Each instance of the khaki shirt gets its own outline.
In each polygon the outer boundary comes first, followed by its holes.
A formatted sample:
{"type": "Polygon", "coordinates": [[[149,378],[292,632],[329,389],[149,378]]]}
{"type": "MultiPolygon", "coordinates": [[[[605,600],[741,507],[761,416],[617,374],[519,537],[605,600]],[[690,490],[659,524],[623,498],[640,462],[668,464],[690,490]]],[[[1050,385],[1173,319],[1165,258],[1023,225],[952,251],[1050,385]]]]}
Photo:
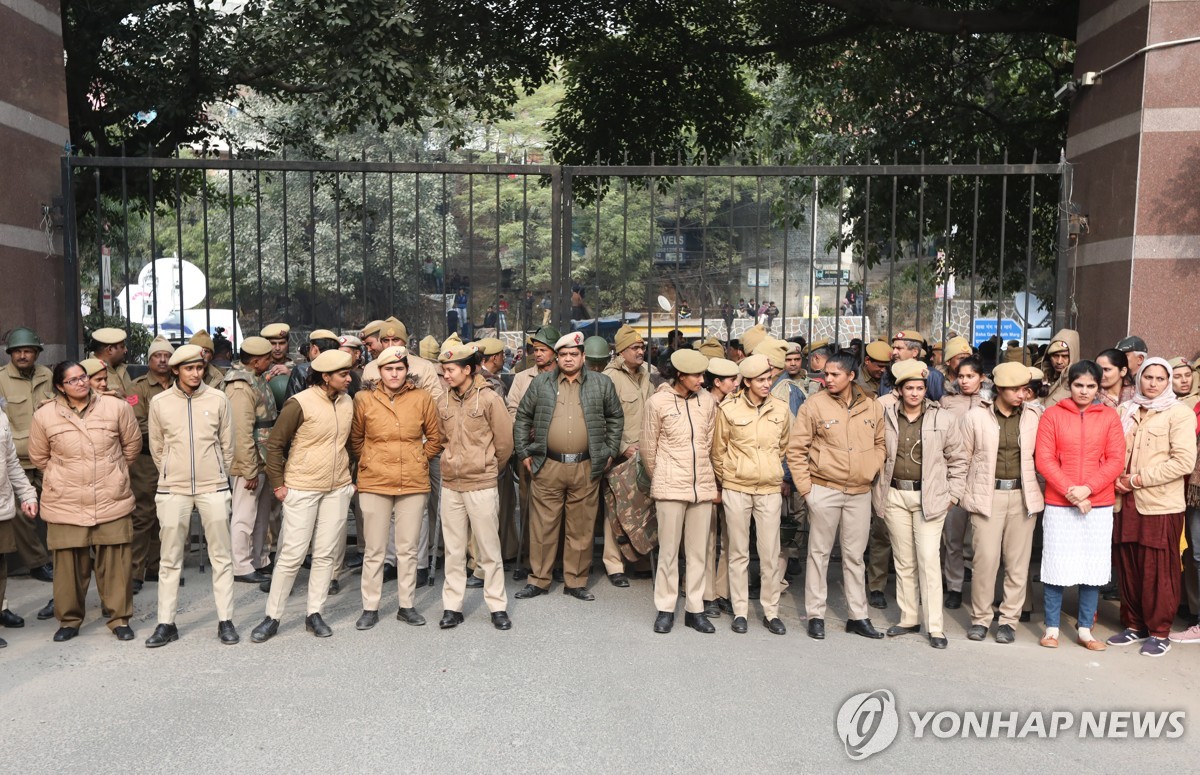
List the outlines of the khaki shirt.
{"type": "Polygon", "coordinates": [[[568,379],[565,375],[559,375],[557,387],[557,403],[547,433],[547,451],[559,454],[576,454],[588,451],[588,435],[580,398],[580,381],[568,379]]]}
{"type": "Polygon", "coordinates": [[[993,409],[1000,429],[999,444],[997,452],[995,479],[1017,479],[1021,477],[1020,422],[1020,411],[1014,411],[1010,416],[1006,417],[993,405],[993,409]]]}
{"type": "Polygon", "coordinates": [[[902,408],[897,407],[898,442],[896,457],[892,475],[894,479],[913,481],[919,481],[922,477],[921,463],[922,459],[921,437],[923,409],[915,421],[909,421],[902,408]]]}
{"type": "Polygon", "coordinates": [[[0,372],[0,399],[3,399],[4,410],[8,418],[21,467],[26,470],[34,469],[28,455],[28,442],[34,412],[43,402],[54,398],[51,370],[45,366],[35,365],[32,378],[23,377],[17,368],[10,362],[0,372]]]}
{"type": "Polygon", "coordinates": [[[640,443],[646,404],[654,392],[648,367],[644,364],[634,374],[629,371],[622,360],[617,359],[602,372],[612,380],[624,413],[624,426],[621,443],[622,451],[640,443]]]}
{"type": "Polygon", "coordinates": [[[108,386],[110,391],[114,393],[117,397],[124,399],[133,394],[134,390],[134,380],[130,377],[126,366],[123,364],[114,369],[110,367],[108,370],[108,386]]]}
{"type": "MultiPolygon", "coordinates": [[[[165,376],[163,381],[159,382],[154,379],[154,373],[149,371],[131,382],[131,389],[127,396],[126,400],[132,407],[140,429],[144,437],[148,437],[148,422],[150,402],[154,397],[170,388],[171,384],[171,379],[169,375],[165,376]]],[[[143,451],[149,452],[148,445],[143,451]]]]}

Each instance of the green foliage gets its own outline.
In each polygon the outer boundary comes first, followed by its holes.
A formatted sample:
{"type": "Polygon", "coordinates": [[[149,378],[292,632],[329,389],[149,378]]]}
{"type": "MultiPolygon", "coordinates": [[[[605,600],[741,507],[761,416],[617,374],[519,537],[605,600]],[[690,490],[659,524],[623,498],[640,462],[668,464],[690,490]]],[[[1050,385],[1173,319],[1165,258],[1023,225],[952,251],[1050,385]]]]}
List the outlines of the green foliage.
{"type": "Polygon", "coordinates": [[[92,333],[99,329],[107,327],[124,329],[128,328],[128,337],[126,341],[129,357],[129,362],[137,362],[142,354],[146,353],[153,338],[150,332],[146,328],[137,325],[129,326],[125,317],[121,315],[106,315],[101,307],[96,307],[88,315],[83,318],[84,338],[85,342],[89,341],[92,333]]]}

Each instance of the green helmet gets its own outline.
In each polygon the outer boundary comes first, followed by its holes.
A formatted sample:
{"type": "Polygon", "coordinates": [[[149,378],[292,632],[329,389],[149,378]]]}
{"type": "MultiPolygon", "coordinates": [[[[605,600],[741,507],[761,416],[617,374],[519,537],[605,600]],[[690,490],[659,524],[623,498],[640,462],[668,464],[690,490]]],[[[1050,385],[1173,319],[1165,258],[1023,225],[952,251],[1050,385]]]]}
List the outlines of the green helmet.
{"type": "Polygon", "coordinates": [[[539,329],[530,339],[531,343],[535,342],[543,344],[553,350],[561,336],[558,330],[554,326],[547,325],[539,329]]]}
{"type": "Polygon", "coordinates": [[[288,374],[280,374],[270,379],[268,384],[275,399],[277,409],[281,409],[285,399],[287,386],[290,378],[288,374]]]}
{"type": "Polygon", "coordinates": [[[610,348],[608,343],[603,337],[597,336],[589,336],[584,343],[584,352],[585,358],[592,360],[608,360],[610,356],[610,348]]]}
{"type": "Polygon", "coordinates": [[[24,347],[33,347],[40,351],[43,351],[43,345],[36,332],[29,328],[23,327],[19,327],[12,330],[8,335],[6,342],[6,352],[11,353],[12,350],[24,347]]]}

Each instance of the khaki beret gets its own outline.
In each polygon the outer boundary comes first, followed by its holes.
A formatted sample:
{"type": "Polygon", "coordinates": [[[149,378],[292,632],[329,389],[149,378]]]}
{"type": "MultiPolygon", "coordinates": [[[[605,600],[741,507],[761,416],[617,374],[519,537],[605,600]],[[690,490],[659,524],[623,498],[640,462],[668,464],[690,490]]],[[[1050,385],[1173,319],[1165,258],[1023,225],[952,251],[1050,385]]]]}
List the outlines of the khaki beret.
{"type": "Polygon", "coordinates": [[[260,331],[260,335],[264,338],[270,339],[287,337],[290,333],[290,326],[285,323],[273,323],[266,326],[260,331]]]}
{"type": "Polygon", "coordinates": [[[1191,365],[1185,358],[1176,356],[1178,357],[1171,358],[1168,362],[1172,369],[1184,367],[1191,369],[1191,365]]]}
{"type": "Polygon", "coordinates": [[[679,374],[703,374],[707,369],[709,359],[694,349],[680,348],[672,353],[670,358],[671,364],[679,374]]]}
{"type": "Polygon", "coordinates": [[[873,361],[880,363],[886,363],[891,360],[892,350],[890,346],[885,342],[877,340],[869,343],[866,347],[866,357],[873,361]]]}
{"type": "Polygon", "coordinates": [[[445,350],[464,344],[457,332],[454,332],[448,336],[446,340],[440,345],[439,350],[445,350]]]}
{"type": "Polygon", "coordinates": [[[1016,341],[1013,341],[1009,343],[1004,352],[1004,360],[1008,362],[1014,362],[1025,363],[1028,359],[1029,355],[1027,350],[1016,341]]]}
{"type": "Polygon", "coordinates": [[[1012,388],[1026,386],[1031,380],[1030,368],[1019,362],[1006,362],[998,365],[993,371],[993,382],[996,387],[1012,388]]]}
{"type": "Polygon", "coordinates": [[[739,365],[739,372],[744,379],[753,379],[765,373],[771,368],[770,364],[765,356],[756,354],[749,356],[741,361],[739,365]]]}
{"type": "Polygon", "coordinates": [[[104,361],[94,358],[87,358],[78,363],[84,369],[87,376],[91,377],[107,370],[107,366],[104,361]]]}
{"type": "Polygon", "coordinates": [[[360,332],[360,337],[365,338],[377,334],[384,324],[383,320],[376,319],[370,322],[363,327],[360,332]]]}
{"type": "Polygon", "coordinates": [[[921,344],[925,344],[926,340],[920,332],[913,330],[901,330],[892,337],[892,341],[901,340],[910,341],[914,341],[921,344]]]}
{"type": "Polygon", "coordinates": [[[344,347],[361,347],[363,343],[359,337],[347,334],[344,334],[338,337],[339,346],[344,347]]]}
{"type": "Polygon", "coordinates": [[[485,337],[475,342],[476,347],[485,357],[500,354],[505,351],[505,346],[503,342],[497,338],[493,337],[485,337]]]}
{"type": "Polygon", "coordinates": [[[718,357],[709,359],[706,371],[718,377],[730,377],[737,376],[739,372],[738,364],[728,359],[718,357]]]}
{"type": "Polygon", "coordinates": [[[714,337],[710,336],[702,341],[693,342],[693,348],[698,352],[708,358],[723,358],[725,355],[725,347],[714,337]]]}
{"type": "Polygon", "coordinates": [[[942,341],[937,341],[930,346],[930,351],[944,351],[944,345],[942,341]]]}
{"type": "Polygon", "coordinates": [[[963,337],[954,337],[947,342],[943,353],[944,359],[947,360],[960,355],[969,355],[973,352],[970,343],[963,337]]]}
{"type": "Polygon", "coordinates": [[[805,354],[809,355],[813,352],[819,349],[830,347],[830,341],[827,339],[820,339],[808,344],[804,349],[805,354]]]}
{"type": "Polygon", "coordinates": [[[893,377],[893,383],[898,386],[907,381],[917,379],[924,380],[928,377],[929,373],[928,369],[924,363],[916,359],[910,359],[903,361],[898,361],[892,364],[891,369],[893,377]]]}
{"type": "Polygon", "coordinates": [[[1046,353],[1047,356],[1062,352],[1069,352],[1069,346],[1067,342],[1062,340],[1056,340],[1051,342],[1047,348],[1046,353]]]}
{"type": "Polygon", "coordinates": [[[1034,366],[1030,366],[1029,368],[1031,380],[1037,381],[1041,381],[1045,379],[1045,374],[1041,369],[1034,366]]]}
{"type": "Polygon", "coordinates": [[[578,348],[582,348],[585,338],[582,332],[577,331],[564,335],[558,339],[554,347],[556,352],[563,348],[571,347],[578,348]]]}
{"type": "Polygon", "coordinates": [[[175,350],[169,361],[169,367],[175,367],[195,362],[203,362],[203,348],[195,344],[187,344],[181,346],[175,350]]]}
{"type": "Polygon", "coordinates": [[[192,335],[188,342],[189,344],[196,345],[200,347],[211,351],[215,349],[214,343],[210,335],[205,329],[201,329],[192,335]]]}
{"type": "Polygon", "coordinates": [[[746,331],[741,337],[742,349],[748,353],[752,352],[762,340],[768,337],[768,332],[761,324],[757,324],[746,331]]]}
{"type": "Polygon", "coordinates": [[[464,362],[469,360],[479,351],[473,345],[460,343],[447,347],[443,347],[441,352],[438,357],[438,361],[443,364],[464,362]]]}
{"type": "Polygon", "coordinates": [[[436,360],[439,352],[439,345],[436,339],[432,335],[428,335],[419,343],[419,353],[420,357],[431,360],[436,360]]]}
{"type": "Polygon", "coordinates": [[[160,335],[153,340],[150,345],[147,352],[147,357],[158,352],[174,353],[175,349],[166,338],[160,335]]]}
{"type": "Polygon", "coordinates": [[[241,353],[253,356],[263,356],[271,353],[271,344],[266,338],[255,336],[251,336],[242,341],[240,349],[241,353]]]}
{"type": "Polygon", "coordinates": [[[330,373],[350,369],[353,363],[353,358],[350,354],[337,349],[332,349],[323,352],[314,359],[311,363],[312,370],[321,373],[330,373]]]}
{"type": "Polygon", "coordinates": [[[614,351],[619,354],[629,347],[636,344],[645,343],[641,334],[627,324],[623,324],[618,330],[614,339],[614,351]]]}
{"type": "Polygon", "coordinates": [[[92,333],[92,339],[104,345],[114,345],[125,341],[127,337],[125,329],[107,327],[98,329],[92,333]]]}
{"type": "Polygon", "coordinates": [[[309,333],[308,341],[311,342],[321,339],[331,339],[336,341],[338,339],[338,335],[331,331],[326,329],[316,329],[309,333]]]}
{"type": "Polygon", "coordinates": [[[393,316],[385,319],[377,334],[381,338],[399,338],[405,341],[408,341],[408,332],[405,324],[393,316]]]}
{"type": "Polygon", "coordinates": [[[378,367],[381,367],[395,363],[407,358],[408,354],[407,347],[399,346],[385,348],[374,361],[378,367]]]}
{"type": "Polygon", "coordinates": [[[787,343],[781,340],[770,338],[766,338],[755,347],[752,354],[765,356],[771,367],[779,369],[785,368],[785,362],[787,351],[787,343]]]}
{"type": "Polygon", "coordinates": [[[787,346],[786,351],[786,355],[804,355],[804,349],[798,342],[785,341],[787,346]]]}

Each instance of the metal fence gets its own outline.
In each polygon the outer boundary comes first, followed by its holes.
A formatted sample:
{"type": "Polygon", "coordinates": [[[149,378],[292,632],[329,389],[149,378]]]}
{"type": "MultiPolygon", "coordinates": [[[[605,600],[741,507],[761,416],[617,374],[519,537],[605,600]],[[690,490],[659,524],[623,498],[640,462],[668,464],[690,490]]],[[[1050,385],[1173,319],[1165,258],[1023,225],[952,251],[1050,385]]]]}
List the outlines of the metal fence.
{"type": "MultiPolygon", "coordinates": [[[[775,335],[846,343],[902,328],[917,328],[936,341],[958,332],[977,342],[990,336],[1036,342],[1040,325],[1060,327],[1068,321],[1068,289],[1056,280],[1067,255],[1070,169],[1065,163],[877,163],[797,166],[637,165],[570,166],[512,163],[502,157],[472,164],[361,159],[334,161],[246,158],[63,158],[65,241],[69,297],[124,317],[126,326],[178,334],[237,321],[227,335],[235,339],[279,319],[298,329],[356,330],[369,320],[397,314],[417,336],[495,330],[520,344],[519,332],[549,321],[609,336],[624,321],[658,341],[677,328],[689,339],[711,335],[725,341],[764,318],[775,335]]],[[[66,313],[75,320],[82,310],[72,300],[66,313]]]]}

